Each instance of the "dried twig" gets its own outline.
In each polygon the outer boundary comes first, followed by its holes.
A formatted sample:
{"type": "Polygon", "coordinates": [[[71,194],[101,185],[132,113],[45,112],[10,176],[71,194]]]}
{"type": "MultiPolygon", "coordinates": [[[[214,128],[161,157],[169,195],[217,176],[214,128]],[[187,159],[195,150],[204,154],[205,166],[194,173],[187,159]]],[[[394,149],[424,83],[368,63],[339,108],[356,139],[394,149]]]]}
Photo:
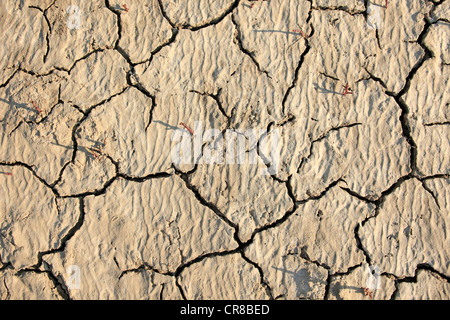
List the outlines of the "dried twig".
{"type": "Polygon", "coordinates": [[[42,111],[37,105],[35,101],[31,101],[32,104],[36,110],[40,113],[42,113],[42,111]]]}
{"type": "MultiPolygon", "coordinates": [[[[250,6],[250,8],[253,8],[254,4],[253,2],[250,6]]],[[[255,2],[260,0],[250,0],[248,1],[255,2]]],[[[267,0],[261,0],[264,1],[269,1],[267,0]]]]}
{"type": "Polygon", "coordinates": [[[298,33],[302,35],[306,40],[308,37],[301,29],[295,29],[291,31],[297,33],[298,33]]]}
{"type": "Polygon", "coordinates": [[[353,94],[352,89],[349,87],[348,82],[344,87],[345,89],[343,93],[341,94],[344,95],[344,96],[348,94],[353,94]]]}
{"type": "Polygon", "coordinates": [[[365,296],[369,296],[370,299],[373,299],[372,291],[368,288],[362,288],[365,296]]]}
{"type": "Polygon", "coordinates": [[[180,125],[184,126],[193,136],[194,134],[193,130],[184,123],[182,122],[180,122],[180,125]]]}

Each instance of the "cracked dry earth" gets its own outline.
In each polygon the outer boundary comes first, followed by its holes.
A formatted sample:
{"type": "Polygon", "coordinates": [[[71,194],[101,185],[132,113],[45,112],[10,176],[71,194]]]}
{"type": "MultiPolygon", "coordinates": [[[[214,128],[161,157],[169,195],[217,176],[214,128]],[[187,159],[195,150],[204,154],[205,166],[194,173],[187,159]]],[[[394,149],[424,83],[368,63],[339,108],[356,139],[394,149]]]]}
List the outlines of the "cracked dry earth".
{"type": "Polygon", "coordinates": [[[450,99],[450,0],[397,0],[373,0],[271,0],[267,1],[91,0],[0,1],[0,57],[0,298],[5,299],[450,299],[450,99]],[[201,120],[205,129],[233,130],[255,128],[280,132],[278,170],[270,176],[259,173],[269,165],[261,153],[254,164],[172,164],[171,153],[175,143],[170,137],[182,121],[190,126],[201,120]],[[79,27],[71,28],[69,5],[79,8],[79,27]],[[371,270],[377,270],[377,288],[367,288],[371,270]],[[341,94],[347,84],[352,94],[341,94]]]}

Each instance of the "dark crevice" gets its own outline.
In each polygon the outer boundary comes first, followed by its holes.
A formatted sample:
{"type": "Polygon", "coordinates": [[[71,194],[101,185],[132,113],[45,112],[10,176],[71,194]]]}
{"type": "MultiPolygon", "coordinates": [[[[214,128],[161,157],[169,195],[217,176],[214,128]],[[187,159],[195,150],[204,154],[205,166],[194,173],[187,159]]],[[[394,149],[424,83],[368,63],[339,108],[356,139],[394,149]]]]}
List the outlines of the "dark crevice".
{"type": "Polygon", "coordinates": [[[118,269],[120,270],[120,266],[115,256],[114,255],[113,260],[118,269]]]}
{"type": "Polygon", "coordinates": [[[430,180],[433,179],[450,179],[450,174],[436,174],[436,175],[421,177],[420,176],[419,180],[424,181],[430,180]]]}
{"type": "Polygon", "coordinates": [[[368,12],[369,5],[371,1],[372,0],[363,0],[364,2],[364,8],[365,6],[364,15],[366,22],[367,20],[368,14],[367,10],[368,12]]]}
{"type": "Polygon", "coordinates": [[[58,192],[53,186],[48,183],[36,173],[33,169],[34,165],[30,165],[19,161],[16,161],[12,162],[0,162],[0,166],[8,166],[12,167],[17,166],[25,168],[29,170],[33,175],[36,178],[43,184],[52,191],[55,196],[55,197],[59,197],[59,193],[58,192]]]}
{"type": "Polygon", "coordinates": [[[361,125],[363,124],[358,122],[358,123],[347,124],[343,124],[335,127],[333,127],[322,134],[322,135],[315,139],[311,141],[310,147],[308,155],[302,158],[299,165],[297,169],[297,173],[300,173],[300,171],[304,163],[309,159],[313,152],[313,148],[316,143],[319,142],[328,137],[329,134],[334,131],[338,131],[341,129],[346,128],[350,128],[361,125]]]}
{"type": "Polygon", "coordinates": [[[450,283],[450,277],[436,270],[428,264],[427,263],[423,263],[417,265],[414,276],[404,277],[398,277],[392,274],[384,273],[380,275],[390,276],[394,278],[395,278],[395,289],[392,295],[391,296],[390,300],[397,300],[399,291],[399,287],[401,283],[418,283],[418,273],[423,270],[429,271],[430,272],[436,275],[441,278],[444,282],[450,283]]]}
{"type": "Polygon", "coordinates": [[[396,97],[400,98],[410,89],[411,81],[417,72],[424,63],[435,56],[433,52],[425,45],[425,39],[429,31],[430,27],[433,24],[425,18],[424,20],[425,24],[423,29],[418,38],[416,42],[421,46],[425,53],[424,55],[416,64],[410,71],[406,78],[404,87],[400,91],[396,96],[396,97]]]}
{"type": "Polygon", "coordinates": [[[60,296],[65,300],[73,300],[70,296],[70,292],[68,288],[64,283],[62,279],[58,279],[58,277],[53,274],[50,270],[30,269],[22,269],[17,272],[16,275],[20,277],[23,274],[29,272],[39,274],[46,274],[50,281],[53,283],[54,287],[60,296]]]}
{"type": "Polygon", "coordinates": [[[171,37],[166,41],[162,43],[153,50],[150,55],[150,58],[147,59],[143,61],[136,63],[133,64],[133,68],[134,67],[138,65],[146,63],[149,65],[150,65],[155,55],[160,52],[163,48],[172,44],[176,41],[176,38],[179,32],[179,30],[175,28],[173,28],[171,37]]]}
{"type": "MultiPolygon", "coordinates": [[[[173,27],[181,29],[187,29],[193,31],[197,31],[204,28],[214,25],[216,25],[220,22],[237,8],[240,2],[240,0],[236,0],[232,3],[231,3],[229,7],[225,9],[223,13],[222,13],[218,16],[210,20],[196,26],[193,26],[186,23],[184,24],[178,25],[174,25],[169,19],[166,13],[164,12],[164,16],[169,22],[173,27]]],[[[163,13],[162,1],[158,0],[160,4],[161,10],[163,13]]]]}
{"type": "Polygon", "coordinates": [[[50,38],[49,40],[51,30],[49,30],[46,35],[45,40],[46,38],[46,51],[43,57],[43,63],[45,64],[47,61],[48,55],[50,51],[50,38]]]}
{"type": "Polygon", "coordinates": [[[318,200],[324,196],[328,191],[334,187],[339,183],[345,183],[345,181],[341,178],[338,179],[332,182],[320,192],[321,193],[317,195],[313,195],[309,196],[309,198],[302,200],[297,200],[296,203],[299,204],[304,204],[310,201],[318,200]]]}
{"type": "Polygon", "coordinates": [[[188,92],[192,92],[203,96],[207,96],[213,99],[216,103],[221,114],[229,120],[230,120],[231,116],[228,115],[223,107],[223,106],[220,100],[220,95],[222,90],[220,87],[218,91],[216,94],[204,92],[200,92],[196,90],[191,90],[188,92]]]}
{"type": "Polygon", "coordinates": [[[0,84],[0,88],[2,88],[6,87],[9,83],[20,70],[20,68],[17,68],[3,84],[0,84]]]}
{"type": "Polygon", "coordinates": [[[175,283],[180,293],[180,296],[181,294],[183,300],[187,300],[186,296],[182,287],[181,286],[181,285],[178,280],[178,278],[176,278],[175,283]]]}
{"type": "Polygon", "coordinates": [[[386,93],[394,98],[401,110],[400,121],[403,133],[403,135],[410,146],[410,165],[412,174],[420,174],[417,167],[417,145],[412,136],[411,132],[411,128],[409,123],[408,116],[410,112],[409,108],[406,104],[402,97],[406,94],[409,89],[411,85],[412,80],[421,66],[429,59],[433,58],[434,56],[433,52],[427,47],[424,42],[429,30],[431,23],[425,17],[424,21],[425,25],[416,42],[421,46],[425,53],[424,55],[416,64],[410,71],[406,78],[404,87],[400,91],[397,95],[387,92],[386,93]]]}
{"type": "Polygon", "coordinates": [[[177,26],[171,21],[166,12],[163,5],[162,0],[157,0],[158,2],[159,8],[162,15],[169,24],[170,24],[172,28],[177,28],[177,26]]]}
{"type": "Polygon", "coordinates": [[[266,70],[262,70],[262,69],[256,59],[255,56],[254,52],[250,51],[244,47],[242,42],[240,26],[232,14],[231,19],[231,20],[235,27],[235,36],[233,40],[233,41],[246,56],[248,56],[256,67],[258,71],[264,74],[270,79],[272,79],[270,75],[266,70]]]}
{"type": "Polygon", "coordinates": [[[354,229],[354,237],[356,241],[356,245],[357,247],[363,254],[367,263],[368,263],[370,266],[372,261],[369,254],[362,244],[361,238],[360,238],[359,234],[359,230],[362,225],[363,224],[357,224],[355,228],[354,229]]]}
{"type": "Polygon", "coordinates": [[[98,53],[106,51],[108,49],[94,49],[94,50],[88,53],[82,57],[74,61],[74,62],[70,68],[68,69],[61,68],[58,70],[60,70],[67,72],[70,76],[70,74],[75,67],[78,63],[89,58],[90,56],[95,54],[98,53]]]}
{"type": "MultiPolygon", "coordinates": [[[[150,95],[151,96],[149,96],[152,102],[152,105],[150,109],[149,110],[149,118],[147,123],[145,127],[145,131],[146,133],[148,129],[153,120],[153,115],[154,111],[157,106],[156,102],[156,98],[150,95]]],[[[142,92],[142,90],[138,89],[138,90],[142,92]]],[[[137,87],[135,86],[134,86],[135,88],[137,87]]]]}
{"type": "Polygon", "coordinates": [[[360,263],[353,266],[350,266],[345,272],[341,272],[331,273],[329,269],[328,274],[328,276],[326,280],[325,291],[324,296],[324,300],[329,300],[330,298],[330,290],[332,281],[334,277],[340,277],[345,276],[350,274],[356,269],[362,266],[362,263],[360,263]]]}
{"type": "Polygon", "coordinates": [[[48,9],[56,2],[54,0],[53,2],[48,8],[44,10],[37,6],[29,6],[29,8],[36,9],[41,12],[47,25],[49,30],[47,32],[45,36],[46,42],[46,51],[43,57],[43,63],[45,64],[47,60],[47,59],[50,49],[49,37],[52,31],[52,28],[49,20],[48,19],[47,14],[46,14],[48,9]]]}
{"type": "Polygon", "coordinates": [[[11,295],[8,287],[6,283],[6,278],[7,277],[3,278],[3,285],[5,288],[7,293],[6,296],[5,300],[9,300],[11,295]]]}
{"type": "Polygon", "coordinates": [[[118,173],[117,177],[129,181],[140,183],[144,182],[148,180],[165,178],[172,177],[173,175],[169,173],[165,172],[157,172],[159,173],[154,173],[150,174],[140,177],[135,177],[127,175],[123,173],[118,173]]]}
{"type": "Polygon", "coordinates": [[[61,99],[61,84],[59,85],[58,94],[58,100],[50,109],[39,121],[36,121],[36,125],[38,125],[47,120],[48,118],[53,112],[57,105],[58,106],[60,104],[64,104],[64,103],[61,99]]]}
{"type": "Polygon", "coordinates": [[[348,6],[334,6],[330,7],[320,6],[312,6],[311,8],[312,10],[325,11],[341,11],[346,13],[352,16],[358,15],[362,15],[365,17],[367,13],[366,14],[366,10],[362,10],[362,11],[350,9],[348,6]]]}
{"type": "Polygon", "coordinates": [[[323,300],[327,300],[329,299],[331,283],[332,279],[332,275],[331,275],[330,271],[328,271],[328,275],[326,281],[325,287],[323,300]]]}
{"type": "Polygon", "coordinates": [[[197,187],[193,185],[190,181],[189,176],[192,173],[185,173],[180,171],[174,166],[172,166],[177,174],[184,182],[186,186],[194,195],[197,200],[204,206],[205,206],[214,212],[216,216],[217,216],[229,226],[235,230],[234,235],[234,240],[238,243],[239,247],[242,243],[238,235],[239,231],[239,226],[226,217],[220,210],[216,205],[202,197],[197,187]]]}
{"type": "Polygon", "coordinates": [[[312,10],[313,5],[312,0],[307,0],[310,4],[310,9],[309,7],[308,15],[306,21],[307,24],[309,24],[312,17],[313,9],[312,10]]]}
{"type": "MultiPolygon", "coordinates": [[[[96,108],[109,102],[115,97],[120,95],[126,92],[129,88],[129,86],[127,86],[123,88],[121,92],[112,95],[106,99],[88,108],[84,111],[79,108],[80,107],[74,106],[74,107],[80,111],[83,115],[76,123],[73,127],[72,129],[71,138],[72,136],[73,151],[72,155],[71,162],[74,163],[76,158],[76,154],[79,148],[78,142],[77,139],[77,132],[83,123],[89,116],[92,111],[96,108]]],[[[60,175],[62,175],[62,172],[60,172],[60,175]]]]}
{"type": "MultiPolygon", "coordinates": [[[[275,173],[271,173],[273,172],[273,168],[272,167],[273,163],[267,158],[266,158],[264,154],[261,151],[256,154],[260,157],[267,169],[267,172],[273,180],[279,183],[284,184],[288,181],[287,180],[283,180],[277,177],[275,173]]],[[[261,135],[257,141],[256,148],[256,150],[261,150],[260,144],[261,140],[268,136],[270,134],[272,127],[272,126],[276,123],[273,122],[269,123],[266,131],[261,135]]],[[[296,200],[292,198],[294,203],[295,201],[296,200]]]]}
{"type": "MultiPolygon", "coordinates": [[[[304,51],[302,53],[296,68],[294,72],[294,78],[291,84],[286,91],[283,98],[282,103],[282,114],[286,115],[286,102],[289,95],[292,89],[294,88],[298,81],[299,72],[304,62],[306,56],[310,50],[311,49],[311,45],[309,43],[308,39],[305,39],[306,43],[306,47],[304,51]]],[[[314,33],[314,29],[312,25],[311,28],[311,33],[309,37],[311,37],[314,33]]]]}
{"type": "Polygon", "coordinates": [[[139,81],[136,74],[132,69],[127,75],[127,81],[128,85],[135,88],[141,92],[143,94],[152,100],[153,104],[156,105],[155,96],[150,93],[139,81]],[[131,81],[131,77],[135,77],[134,78],[136,82],[131,81]]]}
{"type": "Polygon", "coordinates": [[[443,18],[439,18],[435,20],[435,22],[434,20],[432,24],[438,23],[440,22],[450,24],[450,19],[443,18]]]}
{"type": "MultiPolygon", "coordinates": [[[[120,54],[127,62],[130,68],[126,75],[126,78],[128,86],[133,87],[137,89],[152,100],[152,107],[150,110],[150,114],[149,121],[146,126],[146,131],[152,120],[152,115],[154,107],[156,106],[155,97],[148,92],[140,83],[136,73],[135,66],[141,63],[133,63],[130,57],[123,48],[119,45],[122,35],[122,28],[121,13],[115,9],[110,5],[109,0],[105,0],[105,4],[107,8],[115,14],[117,18],[118,31],[118,38],[114,46],[114,50],[120,53],[120,54]],[[132,81],[132,77],[134,78],[135,82],[132,81]]],[[[153,57],[153,55],[164,47],[174,42],[176,37],[177,31],[173,31],[172,36],[168,42],[162,44],[152,52],[150,57],[147,61],[150,63],[153,57]]]]}
{"type": "Polygon", "coordinates": [[[217,257],[229,255],[233,254],[238,253],[242,250],[238,247],[232,250],[228,250],[217,252],[212,252],[204,254],[201,255],[189,261],[182,264],[177,268],[173,274],[174,276],[178,278],[181,272],[185,269],[192,265],[200,262],[207,258],[217,257]]]}
{"type": "Polygon", "coordinates": [[[360,227],[365,225],[369,220],[378,216],[381,207],[385,200],[387,196],[391,194],[400,187],[401,184],[406,181],[415,178],[420,180],[425,190],[430,193],[438,207],[440,208],[437,197],[429,188],[427,188],[424,182],[428,179],[439,178],[449,178],[445,175],[439,175],[420,179],[416,177],[411,174],[409,174],[400,178],[392,185],[387,189],[381,193],[381,195],[378,199],[374,200],[366,198],[346,188],[341,188],[346,191],[350,194],[365,202],[375,204],[375,209],[373,215],[369,216],[360,223],[356,227],[354,231],[355,238],[357,242],[357,246],[363,253],[367,262],[367,263],[371,264],[370,256],[367,250],[363,247],[362,242],[359,236],[360,227]]]}
{"type": "Polygon", "coordinates": [[[380,197],[377,199],[375,203],[378,205],[381,205],[384,201],[387,196],[391,194],[400,187],[402,183],[406,181],[414,178],[414,176],[410,174],[409,174],[399,178],[399,179],[388,188],[382,192],[380,197]]]}
{"type": "Polygon", "coordinates": [[[364,202],[372,204],[376,204],[378,202],[375,200],[371,197],[366,197],[359,194],[348,188],[344,187],[341,186],[340,188],[348,193],[352,196],[355,197],[364,202]]]}
{"type": "Polygon", "coordinates": [[[319,267],[328,270],[330,270],[330,266],[329,266],[326,264],[316,260],[311,259],[308,254],[307,251],[307,246],[303,246],[300,250],[299,256],[306,261],[319,267]]]}
{"type": "Polygon", "coordinates": [[[340,188],[342,189],[358,199],[367,203],[375,205],[374,214],[367,217],[360,223],[355,227],[354,231],[354,235],[358,249],[361,250],[365,257],[366,262],[371,265],[371,261],[372,263],[369,252],[365,249],[360,238],[359,233],[360,228],[366,224],[369,220],[377,217],[384,202],[387,196],[391,194],[400,187],[401,184],[406,181],[415,177],[411,174],[408,175],[401,177],[393,184],[387,189],[383,191],[378,199],[375,199],[364,197],[353,191],[348,188],[342,187],[340,188]]]}
{"type": "MultiPolygon", "coordinates": [[[[434,1],[432,0],[431,1],[433,4],[433,6],[428,15],[431,19],[434,15],[434,13],[438,6],[445,2],[445,0],[438,1],[434,1]]],[[[444,19],[442,20],[446,20],[448,19],[444,19]]]]}
{"type": "Polygon", "coordinates": [[[67,198],[82,198],[88,196],[99,196],[105,194],[108,188],[118,177],[117,173],[116,175],[111,178],[107,181],[104,184],[101,188],[89,191],[82,192],[77,194],[73,194],[60,196],[60,198],[66,199],[67,198]]]}
{"type": "Polygon", "coordinates": [[[287,124],[292,123],[294,123],[296,120],[297,119],[295,115],[288,113],[279,123],[271,122],[268,127],[267,132],[270,132],[272,126],[276,125],[278,127],[282,127],[287,124]]]}
{"type": "Polygon", "coordinates": [[[338,131],[345,128],[351,128],[357,126],[362,125],[362,123],[357,122],[355,123],[348,124],[344,124],[334,127],[333,127],[328,130],[320,136],[312,141],[312,145],[314,143],[316,143],[326,138],[330,133],[334,131],[338,131]]]}
{"type": "Polygon", "coordinates": [[[57,71],[58,71],[68,72],[69,71],[61,68],[53,68],[50,70],[48,72],[39,74],[40,73],[35,73],[34,71],[25,69],[21,66],[19,66],[17,70],[18,71],[22,72],[34,77],[38,78],[45,77],[51,75],[57,71]]]}
{"type": "Polygon", "coordinates": [[[444,121],[440,122],[437,122],[425,123],[424,126],[435,126],[446,125],[450,125],[450,121],[444,121]]]}
{"type": "Polygon", "coordinates": [[[43,258],[45,255],[54,254],[58,252],[62,252],[65,250],[67,243],[76,233],[82,226],[84,222],[85,218],[85,212],[84,199],[79,197],[79,207],[80,213],[77,221],[75,224],[66,234],[61,240],[59,248],[52,249],[45,251],[39,252],[37,256],[38,262],[34,265],[29,268],[23,270],[38,270],[42,266],[43,262],[43,258]]]}
{"type": "Polygon", "coordinates": [[[157,106],[156,99],[156,97],[149,92],[140,82],[136,73],[135,69],[135,65],[131,64],[131,62],[129,62],[130,66],[130,70],[127,74],[126,78],[128,86],[136,89],[146,96],[147,98],[151,99],[152,105],[149,110],[149,118],[147,123],[145,127],[145,132],[147,131],[149,127],[153,120],[153,115],[154,111],[157,106]],[[133,76],[134,80],[133,82],[132,78],[133,76]]]}
{"type": "Polygon", "coordinates": [[[155,268],[146,263],[144,263],[139,266],[139,267],[122,271],[118,278],[119,280],[125,275],[129,273],[134,273],[144,271],[149,271],[163,275],[168,276],[174,276],[174,273],[167,271],[162,271],[155,268]]]}
{"type": "MultiPolygon", "coordinates": [[[[381,193],[380,197],[374,200],[365,198],[352,191],[349,192],[349,194],[369,203],[375,204],[375,210],[373,215],[369,216],[366,218],[361,222],[361,226],[364,226],[370,219],[375,218],[378,216],[380,208],[381,208],[387,196],[391,194],[400,187],[402,183],[415,177],[411,174],[409,174],[399,178],[399,179],[388,188],[381,193]]],[[[359,227],[358,230],[359,232],[359,227]]]]}
{"type": "Polygon", "coordinates": [[[60,296],[65,300],[73,300],[70,295],[70,291],[66,284],[64,283],[64,279],[60,276],[58,277],[54,275],[51,271],[46,271],[46,273],[49,278],[52,282],[60,296]]]}
{"type": "Polygon", "coordinates": [[[190,27],[187,28],[191,30],[192,31],[196,31],[209,26],[218,24],[219,23],[227,16],[234,11],[235,8],[237,8],[240,2],[240,0],[235,0],[221,15],[209,21],[198,26],[190,27]]]}
{"type": "Polygon", "coordinates": [[[196,31],[219,23],[227,16],[234,11],[234,9],[238,7],[240,0],[236,0],[217,17],[205,22],[200,24],[196,26],[189,25],[188,23],[180,24],[176,24],[172,22],[164,8],[162,0],[158,0],[158,4],[162,15],[168,22],[172,28],[181,29],[187,29],[192,31],[196,31]]]}
{"type": "Polygon", "coordinates": [[[165,283],[162,283],[161,286],[161,290],[159,296],[159,300],[163,300],[163,294],[165,287],[165,283]]]}
{"type": "Polygon", "coordinates": [[[8,136],[11,136],[22,124],[26,123],[30,124],[30,122],[22,120],[21,120],[8,134],[8,136]]]}
{"type": "Polygon", "coordinates": [[[0,260],[0,264],[1,264],[0,268],[0,272],[1,272],[8,269],[13,269],[13,267],[11,263],[9,262],[5,262],[1,261],[1,258],[0,260]]]}
{"type": "Polygon", "coordinates": [[[72,163],[72,160],[69,160],[62,166],[60,171],[59,172],[58,176],[55,181],[50,184],[51,187],[53,188],[57,187],[55,186],[62,181],[62,177],[63,173],[68,165],[72,163]]]}
{"type": "Polygon", "coordinates": [[[133,65],[133,64],[130,57],[129,56],[125,51],[125,50],[121,48],[121,47],[117,45],[114,49],[115,50],[120,53],[121,56],[126,60],[129,65],[131,70],[134,70],[133,65]]]}
{"type": "Polygon", "coordinates": [[[252,234],[248,241],[242,244],[245,247],[252,243],[254,239],[257,234],[262,232],[276,227],[282,224],[296,211],[299,206],[308,202],[309,201],[317,200],[324,196],[328,191],[342,181],[341,179],[336,180],[326,187],[320,194],[316,196],[312,196],[307,199],[299,201],[295,200],[291,184],[291,175],[285,183],[287,190],[287,192],[292,201],[294,201],[292,208],[286,211],[284,215],[280,218],[270,223],[255,229],[252,234]]]}
{"type": "Polygon", "coordinates": [[[377,77],[370,72],[368,71],[366,67],[363,67],[363,68],[369,76],[369,80],[370,79],[378,83],[385,89],[387,89],[387,85],[385,83],[381,78],[377,77]]]}
{"type": "Polygon", "coordinates": [[[264,277],[264,274],[262,268],[256,263],[251,260],[246,256],[245,255],[243,251],[240,252],[242,258],[248,263],[250,264],[257,269],[260,275],[260,282],[265,291],[268,296],[270,300],[274,300],[274,298],[273,293],[271,288],[267,282],[264,277]]]}
{"type": "MultiPolygon", "coordinates": [[[[100,48],[92,50],[94,51],[89,52],[80,58],[75,60],[73,64],[67,69],[62,67],[53,66],[50,71],[44,74],[37,74],[32,71],[28,71],[21,68],[22,71],[30,74],[36,76],[45,76],[54,72],[55,70],[67,72],[70,75],[71,72],[75,67],[77,63],[86,59],[95,53],[102,52],[106,50],[111,49],[109,45],[104,48],[100,48]]],[[[46,46],[47,44],[46,52],[43,57],[44,64],[46,63],[47,59],[50,49],[49,37],[52,31],[52,27],[50,22],[47,16],[47,11],[55,4],[56,0],[48,7],[44,10],[36,6],[29,6],[42,12],[48,26],[49,30],[46,36],[46,46]]],[[[109,1],[105,0],[105,3],[109,3],[109,1]]],[[[110,10],[113,11],[115,10],[110,10]]]]}
{"type": "Polygon", "coordinates": [[[426,191],[431,195],[434,200],[434,201],[439,209],[441,209],[440,205],[439,204],[438,198],[437,197],[433,192],[426,184],[424,180],[422,180],[418,179],[420,180],[422,185],[425,190],[426,191]]]}
{"type": "Polygon", "coordinates": [[[417,166],[417,145],[412,136],[411,131],[410,125],[408,119],[409,112],[409,108],[401,97],[401,95],[396,95],[398,96],[393,96],[401,110],[401,114],[399,118],[404,138],[405,138],[410,147],[410,166],[412,174],[419,173],[417,166]]]}
{"type": "Polygon", "coordinates": [[[340,79],[336,77],[329,75],[323,72],[319,72],[319,74],[320,74],[327,78],[331,79],[335,81],[340,81],[340,79]]]}
{"type": "Polygon", "coordinates": [[[382,50],[381,44],[380,37],[378,29],[375,29],[375,37],[377,41],[377,45],[380,50],[382,50]]]}
{"type": "MultiPolygon", "coordinates": [[[[116,15],[117,21],[118,37],[115,44],[114,43],[114,48],[122,54],[123,53],[119,50],[117,49],[120,49],[119,44],[121,38],[122,32],[122,26],[121,17],[121,13],[111,6],[110,2],[109,0],[105,0],[105,7],[111,11],[112,13],[116,15]]],[[[130,60],[126,58],[128,62],[130,60]]]]}

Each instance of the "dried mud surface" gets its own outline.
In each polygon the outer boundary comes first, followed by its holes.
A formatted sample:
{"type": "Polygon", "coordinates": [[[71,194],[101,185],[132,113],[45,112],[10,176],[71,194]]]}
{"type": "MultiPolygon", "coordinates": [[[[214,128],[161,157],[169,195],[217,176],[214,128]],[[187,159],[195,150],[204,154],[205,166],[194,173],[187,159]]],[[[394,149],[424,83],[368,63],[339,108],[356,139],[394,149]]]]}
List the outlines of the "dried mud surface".
{"type": "MultiPolygon", "coordinates": [[[[115,0],[5,0],[0,5],[0,79],[0,299],[450,299],[450,0],[299,0],[246,1],[115,0]],[[171,153],[177,143],[170,138],[181,122],[191,125],[201,120],[204,130],[245,130],[253,128],[279,132],[279,169],[267,175],[267,154],[259,153],[254,164],[173,164],[171,153]],[[79,25],[74,29],[73,5],[79,10],[79,25]],[[376,269],[377,288],[367,286],[376,269]],[[342,94],[348,85],[352,93],[342,94]]],[[[260,145],[249,143],[248,154],[260,145]]],[[[205,151],[211,143],[200,146],[205,151]]]]}

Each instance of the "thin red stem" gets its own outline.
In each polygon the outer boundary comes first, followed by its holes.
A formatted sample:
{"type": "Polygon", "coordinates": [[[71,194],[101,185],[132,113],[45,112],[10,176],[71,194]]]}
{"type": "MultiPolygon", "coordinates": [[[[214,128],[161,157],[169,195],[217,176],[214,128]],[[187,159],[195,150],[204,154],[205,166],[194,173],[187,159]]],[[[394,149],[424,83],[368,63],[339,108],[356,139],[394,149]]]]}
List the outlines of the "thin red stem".
{"type": "Polygon", "coordinates": [[[181,125],[187,129],[193,136],[194,134],[193,130],[184,123],[182,122],[180,122],[180,126],[181,125]]]}
{"type": "Polygon", "coordinates": [[[307,36],[302,30],[298,29],[299,30],[295,29],[291,31],[293,32],[301,34],[304,38],[307,38],[307,36]]]}
{"type": "Polygon", "coordinates": [[[31,102],[36,110],[40,113],[42,113],[42,110],[39,108],[38,108],[37,104],[33,101],[31,101],[31,102]]]}

